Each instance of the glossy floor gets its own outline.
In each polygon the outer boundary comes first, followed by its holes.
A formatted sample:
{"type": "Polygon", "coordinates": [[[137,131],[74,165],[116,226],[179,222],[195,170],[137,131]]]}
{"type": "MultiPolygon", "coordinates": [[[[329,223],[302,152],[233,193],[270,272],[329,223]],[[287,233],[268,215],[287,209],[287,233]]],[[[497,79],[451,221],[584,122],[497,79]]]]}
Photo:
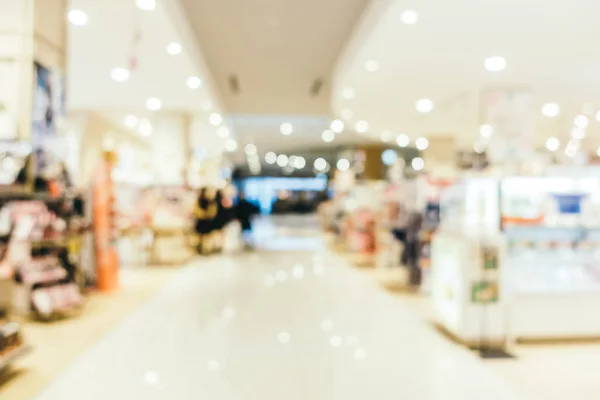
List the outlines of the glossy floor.
{"type": "Polygon", "coordinates": [[[254,253],[199,259],[186,267],[154,298],[95,346],[46,390],[38,400],[95,399],[252,400],[353,400],[376,399],[445,400],[511,400],[522,399],[501,376],[496,374],[471,353],[445,339],[419,318],[410,307],[384,291],[360,271],[350,267],[339,257],[325,250],[323,242],[310,225],[293,228],[267,224],[260,226],[259,235],[263,249],[254,253]]]}

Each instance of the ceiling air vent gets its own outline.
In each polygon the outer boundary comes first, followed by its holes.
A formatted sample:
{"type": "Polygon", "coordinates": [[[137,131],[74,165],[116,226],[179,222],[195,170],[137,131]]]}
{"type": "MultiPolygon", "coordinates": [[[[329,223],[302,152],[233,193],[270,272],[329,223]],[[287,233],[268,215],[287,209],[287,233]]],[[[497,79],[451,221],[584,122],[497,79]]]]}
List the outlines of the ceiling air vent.
{"type": "Polygon", "coordinates": [[[323,80],[320,78],[318,78],[313,81],[313,82],[310,89],[310,94],[315,97],[318,96],[323,85],[323,80]]]}
{"type": "Polygon", "coordinates": [[[236,75],[230,75],[228,79],[228,82],[230,90],[233,94],[237,94],[240,92],[240,88],[239,81],[236,75]]]}

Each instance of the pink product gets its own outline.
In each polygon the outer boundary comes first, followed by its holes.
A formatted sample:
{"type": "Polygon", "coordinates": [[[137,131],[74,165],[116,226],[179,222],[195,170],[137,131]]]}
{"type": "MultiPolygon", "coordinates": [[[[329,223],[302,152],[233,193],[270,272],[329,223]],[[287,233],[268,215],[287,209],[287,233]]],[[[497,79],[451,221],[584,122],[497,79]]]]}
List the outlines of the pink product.
{"type": "Polygon", "coordinates": [[[47,288],[43,288],[35,290],[32,295],[32,301],[35,308],[38,312],[44,315],[50,315],[55,312],[66,311],[74,307],[79,306],[82,302],[82,298],[78,288],[76,285],[71,283],[47,288]]]}
{"type": "Polygon", "coordinates": [[[22,278],[23,283],[30,285],[60,281],[67,277],[67,271],[63,269],[58,260],[54,257],[44,257],[35,259],[30,262],[19,267],[19,271],[22,278]]]}

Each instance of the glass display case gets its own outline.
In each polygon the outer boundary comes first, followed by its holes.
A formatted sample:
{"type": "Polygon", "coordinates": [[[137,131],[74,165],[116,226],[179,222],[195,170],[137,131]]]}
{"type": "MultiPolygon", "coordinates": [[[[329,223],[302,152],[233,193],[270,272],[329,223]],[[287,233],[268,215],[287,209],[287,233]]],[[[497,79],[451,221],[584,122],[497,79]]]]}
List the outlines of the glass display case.
{"type": "MultiPolygon", "coordinates": [[[[462,318],[473,318],[470,308],[478,306],[471,296],[474,285],[489,279],[475,256],[484,243],[492,243],[499,250],[498,298],[494,303],[503,310],[497,314],[504,317],[504,336],[519,339],[573,338],[578,337],[600,337],[600,314],[593,311],[600,307],[600,175],[592,176],[584,175],[573,176],[508,177],[500,180],[486,179],[468,180],[450,189],[442,200],[442,225],[432,251],[433,298],[441,325],[449,325],[448,307],[448,286],[459,292],[460,304],[454,308],[452,319],[455,327],[462,318]],[[463,247],[473,251],[469,257],[456,250],[463,247]],[[461,263],[454,260],[457,254],[463,254],[461,263]]],[[[493,320],[486,325],[494,325],[494,309],[485,317],[493,320]]]]}

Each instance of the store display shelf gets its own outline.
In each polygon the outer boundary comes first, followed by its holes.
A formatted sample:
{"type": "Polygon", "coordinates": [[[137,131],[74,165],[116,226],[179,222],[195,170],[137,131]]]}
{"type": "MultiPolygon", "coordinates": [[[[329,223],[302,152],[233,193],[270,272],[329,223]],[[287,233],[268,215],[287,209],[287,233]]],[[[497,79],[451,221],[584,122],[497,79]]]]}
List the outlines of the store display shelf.
{"type": "Polygon", "coordinates": [[[0,370],[5,368],[17,359],[23,356],[28,353],[31,349],[29,345],[21,345],[21,346],[12,350],[8,352],[4,355],[0,356],[0,370]]]}

